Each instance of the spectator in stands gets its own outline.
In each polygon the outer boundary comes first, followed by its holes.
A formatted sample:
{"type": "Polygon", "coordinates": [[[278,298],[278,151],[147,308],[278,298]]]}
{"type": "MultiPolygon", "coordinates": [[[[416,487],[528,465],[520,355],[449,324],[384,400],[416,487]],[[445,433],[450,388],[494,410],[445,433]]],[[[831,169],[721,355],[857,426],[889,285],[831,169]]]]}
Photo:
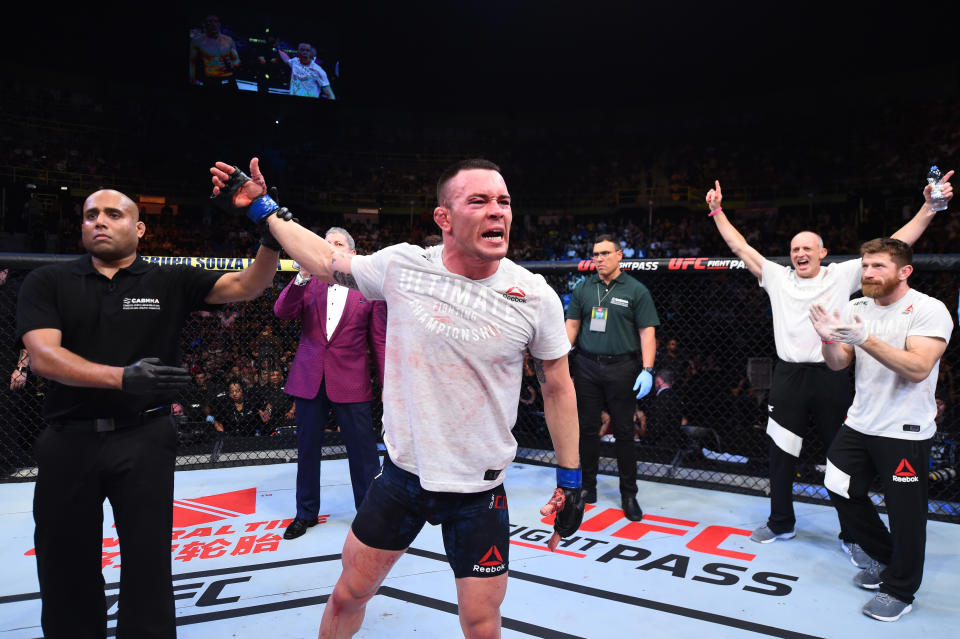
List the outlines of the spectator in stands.
{"type": "Polygon", "coordinates": [[[269,415],[264,415],[255,403],[247,399],[242,382],[238,380],[231,380],[228,385],[227,397],[220,400],[213,409],[214,427],[218,432],[246,437],[258,435],[269,421],[269,415]]]}
{"type": "Polygon", "coordinates": [[[236,79],[234,70],[240,65],[240,58],[232,38],[222,33],[220,19],[214,15],[209,15],[203,19],[203,32],[192,39],[190,45],[190,60],[189,77],[191,84],[201,84],[207,89],[237,88],[236,79]]]}
{"type": "Polygon", "coordinates": [[[269,382],[269,375],[271,371],[277,368],[282,348],[281,341],[273,334],[273,326],[268,323],[263,328],[257,338],[255,344],[256,354],[256,373],[260,380],[260,384],[266,386],[269,382]]]}
{"type": "Polygon", "coordinates": [[[36,435],[31,424],[32,418],[38,411],[40,404],[38,400],[38,383],[41,381],[29,373],[29,355],[26,349],[20,348],[16,360],[16,364],[10,375],[9,391],[0,388],[0,413],[5,416],[5,424],[0,430],[0,476],[12,474],[23,467],[32,465],[32,458],[29,452],[30,446],[36,435]]]}
{"type": "Polygon", "coordinates": [[[184,405],[186,414],[191,421],[203,421],[212,414],[214,406],[221,402],[227,395],[226,390],[221,388],[211,380],[209,375],[203,370],[199,370],[194,374],[193,385],[184,392],[184,405]]]}
{"type": "Polygon", "coordinates": [[[282,371],[276,368],[269,372],[268,383],[264,391],[265,408],[269,408],[271,416],[270,424],[273,429],[293,423],[295,411],[292,399],[284,390],[284,377],[282,371]]]}
{"type": "Polygon", "coordinates": [[[689,357],[681,353],[679,339],[673,337],[668,339],[662,353],[658,353],[657,360],[660,369],[669,369],[671,372],[671,387],[675,381],[681,383],[686,381],[692,367],[691,362],[689,357]]]}
{"type": "MultiPolygon", "coordinates": [[[[321,500],[320,471],[325,428],[331,411],[335,412],[347,453],[355,506],[359,509],[369,486],[380,465],[371,410],[373,387],[367,352],[373,353],[372,361],[381,387],[383,383],[387,311],[385,302],[369,300],[356,290],[315,280],[303,266],[275,301],[274,312],[279,319],[300,319],[302,328],[298,349],[285,390],[295,398],[298,446],[296,516],[283,534],[286,539],[298,538],[317,522],[321,500]]],[[[325,235],[327,241],[339,250],[356,255],[355,241],[345,229],[333,226],[325,235]]]]}
{"type": "Polygon", "coordinates": [[[685,423],[683,402],[677,392],[673,387],[676,377],[674,371],[668,368],[661,368],[654,374],[654,393],[645,410],[646,420],[646,435],[644,441],[652,445],[664,446],[674,450],[678,449],[683,443],[681,428],[685,423]]]}
{"type": "MultiPolygon", "coordinates": [[[[741,259],[770,297],[778,362],[775,368],[769,399],[767,433],[770,437],[770,485],[771,507],[768,521],[753,532],[751,539],[762,544],[795,537],[795,516],[793,506],[793,482],[808,420],[812,416],[824,444],[832,442],[842,424],[851,400],[849,377],[845,372],[830,370],[825,366],[819,338],[806,318],[808,306],[816,301],[832,312],[842,307],[861,284],[861,260],[857,259],[821,267],[821,261],[828,254],[818,234],[802,230],[790,242],[791,267],[780,266],[764,257],[745,240],[728,219],[722,208],[722,193],[719,181],[715,181],[715,188],[706,193],[706,201],[718,231],[730,249],[741,259]]],[[[893,235],[913,245],[937,214],[930,208],[931,186],[927,185],[923,191],[925,202],[914,218],[893,235]]],[[[866,567],[867,560],[842,516],[840,522],[841,545],[857,566],[866,567]]],[[[942,189],[945,197],[952,198],[951,171],[946,174],[942,189]]]]}

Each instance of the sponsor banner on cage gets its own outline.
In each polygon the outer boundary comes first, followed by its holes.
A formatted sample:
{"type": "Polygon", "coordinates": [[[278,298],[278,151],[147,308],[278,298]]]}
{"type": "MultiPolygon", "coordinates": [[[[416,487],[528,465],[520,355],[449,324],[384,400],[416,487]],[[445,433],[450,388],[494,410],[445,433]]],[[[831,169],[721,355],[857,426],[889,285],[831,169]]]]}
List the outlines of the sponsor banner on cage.
{"type": "MultiPolygon", "coordinates": [[[[254,262],[254,258],[224,257],[192,257],[170,256],[142,256],[146,261],[164,266],[183,265],[213,271],[239,271],[248,267],[254,262]]],[[[295,261],[290,259],[280,259],[277,270],[281,272],[297,272],[299,268],[295,261]]]]}
{"type": "MultiPolygon", "coordinates": [[[[676,257],[678,258],[658,259],[624,260],[620,261],[620,269],[627,272],[678,271],[685,272],[689,271],[746,270],[746,266],[742,260],[734,258],[688,257],[676,257]]],[[[592,260],[581,260],[577,265],[577,270],[582,272],[587,271],[594,271],[596,267],[592,260]]]]}

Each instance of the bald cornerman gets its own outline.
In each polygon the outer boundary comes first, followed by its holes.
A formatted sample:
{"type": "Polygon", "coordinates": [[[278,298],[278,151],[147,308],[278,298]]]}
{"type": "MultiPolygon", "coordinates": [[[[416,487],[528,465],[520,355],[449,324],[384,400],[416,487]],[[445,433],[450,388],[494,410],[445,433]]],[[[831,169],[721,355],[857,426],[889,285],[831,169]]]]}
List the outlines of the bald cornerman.
{"type": "MultiPolygon", "coordinates": [[[[793,506],[793,481],[808,422],[812,418],[827,448],[839,430],[852,399],[850,380],[846,372],[830,370],[826,365],[821,350],[821,339],[806,318],[809,307],[816,303],[830,312],[843,308],[853,293],[861,287],[861,259],[825,265],[821,263],[828,253],[819,234],[805,230],[794,236],[790,245],[790,266],[781,266],[765,258],[745,241],[723,211],[721,186],[718,180],[706,196],[711,216],[727,245],[743,262],[769,296],[773,315],[775,345],[778,357],[768,401],[769,418],[766,431],[770,439],[770,487],[771,509],[767,523],[753,531],[751,539],[762,544],[795,537],[795,516],[793,506]]],[[[936,215],[930,206],[931,190],[929,184],[924,190],[925,203],[913,218],[894,234],[894,238],[913,245],[936,215]]],[[[841,546],[855,565],[865,569],[870,560],[860,547],[841,516],[840,521],[841,546]]],[[[953,175],[951,170],[945,177],[942,190],[945,197],[952,198],[952,187],[947,180],[953,175]]]]}
{"type": "MultiPolygon", "coordinates": [[[[88,253],[74,260],[37,268],[24,280],[18,300],[17,331],[29,354],[31,370],[50,381],[43,413],[47,426],[39,436],[34,451],[38,467],[34,504],[36,558],[42,606],[41,623],[46,639],[106,636],[107,609],[102,571],[103,501],[110,500],[122,554],[119,599],[117,636],[170,639],[176,636],[171,569],[171,539],[176,433],[169,406],[175,393],[191,381],[188,372],[180,367],[180,332],[186,316],[192,311],[257,297],[273,280],[280,252],[262,245],[254,262],[245,271],[223,274],[185,266],[158,266],[139,257],[136,246],[147,230],[135,203],[121,192],[100,189],[85,200],[82,216],[82,244],[88,253]]],[[[267,235],[261,242],[275,245],[267,235]]]]}

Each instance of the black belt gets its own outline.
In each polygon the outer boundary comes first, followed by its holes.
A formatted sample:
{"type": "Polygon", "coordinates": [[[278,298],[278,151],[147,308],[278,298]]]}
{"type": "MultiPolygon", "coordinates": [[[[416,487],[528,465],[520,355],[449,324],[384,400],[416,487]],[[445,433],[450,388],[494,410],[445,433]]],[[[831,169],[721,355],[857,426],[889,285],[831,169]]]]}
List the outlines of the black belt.
{"type": "Polygon", "coordinates": [[[614,355],[604,355],[592,353],[581,348],[577,351],[579,355],[599,363],[614,363],[637,358],[637,352],[632,352],[614,355]]]}
{"type": "Polygon", "coordinates": [[[827,365],[825,362],[790,362],[777,358],[778,365],[782,364],[788,367],[794,366],[792,367],[812,368],[826,370],[833,372],[827,365]]]}
{"type": "Polygon", "coordinates": [[[108,432],[138,426],[146,423],[151,420],[165,415],[164,411],[168,410],[168,406],[155,406],[132,416],[101,418],[75,419],[54,419],[49,422],[53,427],[59,430],[102,432],[108,432]]]}

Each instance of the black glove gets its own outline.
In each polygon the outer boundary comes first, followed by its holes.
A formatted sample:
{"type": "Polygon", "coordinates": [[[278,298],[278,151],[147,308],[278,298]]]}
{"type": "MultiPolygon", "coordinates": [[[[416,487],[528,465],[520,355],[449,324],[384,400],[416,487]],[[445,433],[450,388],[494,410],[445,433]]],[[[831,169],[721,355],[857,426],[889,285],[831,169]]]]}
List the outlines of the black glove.
{"type": "MultiPolygon", "coordinates": [[[[240,210],[254,221],[258,222],[267,215],[266,210],[262,211],[258,210],[251,214],[250,209],[250,205],[241,207],[234,204],[234,196],[251,178],[241,170],[238,166],[234,165],[234,172],[230,174],[228,179],[217,195],[211,195],[211,200],[217,207],[226,212],[231,212],[236,210],[240,210]]],[[[263,200],[262,196],[255,201],[263,200]]]]}
{"type": "Polygon", "coordinates": [[[134,394],[147,394],[164,393],[184,389],[191,383],[192,379],[188,371],[181,367],[163,366],[159,358],[152,357],[142,359],[124,368],[122,378],[122,390],[134,394]]]}
{"type": "Polygon", "coordinates": [[[574,534],[582,523],[585,507],[581,492],[581,469],[568,469],[559,467],[556,469],[557,475],[557,489],[563,491],[563,499],[562,506],[556,514],[554,525],[555,532],[562,537],[568,537],[574,534]]]}

